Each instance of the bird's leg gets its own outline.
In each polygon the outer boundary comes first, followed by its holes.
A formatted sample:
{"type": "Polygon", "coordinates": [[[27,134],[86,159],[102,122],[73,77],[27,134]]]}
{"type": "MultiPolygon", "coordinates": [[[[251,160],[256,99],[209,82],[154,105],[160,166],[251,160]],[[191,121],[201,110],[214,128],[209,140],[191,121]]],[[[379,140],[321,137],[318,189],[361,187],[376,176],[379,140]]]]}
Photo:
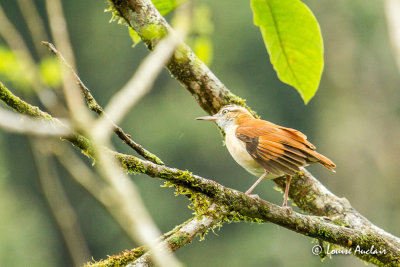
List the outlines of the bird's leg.
{"type": "Polygon", "coordinates": [[[290,186],[291,177],[290,175],[286,175],[286,184],[284,196],[284,201],[282,206],[283,208],[287,208],[291,209],[291,207],[288,207],[287,204],[288,194],[290,186]]]}
{"type": "Polygon", "coordinates": [[[250,187],[245,193],[246,195],[250,195],[250,194],[254,189],[265,177],[268,173],[266,170],[265,173],[250,187]]]}

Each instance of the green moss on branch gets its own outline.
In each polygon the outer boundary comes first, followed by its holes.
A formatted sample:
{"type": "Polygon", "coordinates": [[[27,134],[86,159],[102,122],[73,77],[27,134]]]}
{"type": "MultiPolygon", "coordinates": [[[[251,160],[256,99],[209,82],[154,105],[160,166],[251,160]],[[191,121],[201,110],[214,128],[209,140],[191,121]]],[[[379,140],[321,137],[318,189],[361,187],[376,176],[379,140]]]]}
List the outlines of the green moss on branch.
{"type": "Polygon", "coordinates": [[[131,250],[126,250],[117,255],[114,255],[109,257],[105,260],[101,260],[96,262],[89,262],[84,265],[86,267],[108,267],[125,266],[130,263],[134,261],[138,258],[145,254],[147,250],[143,247],[139,247],[131,250]]]}
{"type": "Polygon", "coordinates": [[[37,107],[31,105],[22,100],[11,92],[11,91],[6,88],[4,84],[0,82],[0,99],[10,107],[16,111],[22,114],[28,115],[36,118],[49,119],[53,118],[47,113],[42,111],[37,107]]]}

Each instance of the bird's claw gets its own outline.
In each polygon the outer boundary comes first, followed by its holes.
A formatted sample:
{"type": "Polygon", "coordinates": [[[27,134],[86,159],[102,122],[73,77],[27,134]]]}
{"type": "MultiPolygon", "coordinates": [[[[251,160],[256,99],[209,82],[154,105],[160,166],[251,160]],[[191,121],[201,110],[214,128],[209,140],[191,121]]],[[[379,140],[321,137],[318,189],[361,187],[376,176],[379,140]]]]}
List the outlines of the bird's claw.
{"type": "Polygon", "coordinates": [[[291,206],[283,205],[282,208],[291,213],[292,211],[292,207],[291,206]]]}
{"type": "Polygon", "coordinates": [[[249,197],[261,199],[260,198],[258,194],[249,194],[249,197]]]}

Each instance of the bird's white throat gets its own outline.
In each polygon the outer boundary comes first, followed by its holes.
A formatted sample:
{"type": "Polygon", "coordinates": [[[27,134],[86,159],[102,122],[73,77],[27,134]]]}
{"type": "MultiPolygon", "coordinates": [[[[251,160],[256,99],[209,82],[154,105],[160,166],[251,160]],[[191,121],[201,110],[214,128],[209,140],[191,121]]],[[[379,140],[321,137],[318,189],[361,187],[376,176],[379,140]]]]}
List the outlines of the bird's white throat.
{"type": "Polygon", "coordinates": [[[235,120],[233,119],[222,118],[217,120],[216,121],[217,125],[221,128],[226,132],[230,129],[234,127],[237,128],[236,125],[235,120]]]}

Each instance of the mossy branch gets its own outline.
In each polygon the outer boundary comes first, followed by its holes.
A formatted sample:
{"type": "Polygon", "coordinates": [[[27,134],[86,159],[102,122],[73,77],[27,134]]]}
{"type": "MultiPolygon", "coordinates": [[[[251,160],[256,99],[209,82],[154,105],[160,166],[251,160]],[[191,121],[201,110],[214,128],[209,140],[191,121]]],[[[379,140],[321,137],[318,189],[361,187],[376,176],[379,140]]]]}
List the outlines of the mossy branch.
{"type": "MultiPolygon", "coordinates": [[[[354,254],[363,260],[384,266],[398,266],[400,262],[400,243],[399,239],[372,225],[342,200],[337,202],[330,203],[335,215],[340,212],[345,215],[343,220],[333,220],[329,218],[302,214],[295,212],[291,212],[259,198],[254,198],[236,190],[224,187],[216,182],[193,174],[189,172],[156,164],[133,156],[110,151],[120,162],[127,172],[146,174],[151,177],[156,177],[167,181],[169,185],[173,185],[177,188],[177,192],[188,196],[192,202],[192,207],[196,212],[197,216],[206,216],[212,218],[208,227],[204,227],[201,231],[213,226],[218,222],[222,223],[226,221],[249,221],[261,223],[270,222],[282,226],[295,232],[347,248],[351,248],[354,252],[356,248],[366,251],[374,247],[386,253],[372,254],[354,254]],[[343,210],[339,210],[335,205],[343,206],[343,210]]],[[[0,96],[7,96],[3,101],[8,100],[7,104],[19,112],[27,114],[29,110],[36,110],[29,113],[32,117],[54,120],[50,115],[14,96],[5,86],[0,85],[0,96]]],[[[177,234],[179,230],[167,237],[167,242],[175,240],[180,242],[173,242],[169,243],[171,249],[175,250],[187,244],[185,236],[177,234]]],[[[84,137],[76,135],[69,141],[87,153],[91,143],[84,137]]],[[[292,180],[297,180],[301,183],[315,179],[304,171],[292,180]]],[[[330,195],[331,193],[326,190],[320,194],[330,195]]],[[[328,201],[336,200],[333,193],[328,201]]],[[[193,232],[192,238],[200,231],[193,232]]],[[[322,205],[315,205],[321,209],[322,205]]]]}
{"type": "MultiPolygon", "coordinates": [[[[175,228],[161,237],[165,241],[173,252],[189,243],[199,234],[204,235],[206,232],[217,224],[218,220],[211,216],[195,216],[175,228]]],[[[150,256],[148,249],[142,246],[134,249],[121,252],[120,254],[111,256],[106,259],[95,262],[88,262],[85,267],[125,266],[130,263],[133,264],[142,264],[139,266],[152,266],[150,256]]]]}
{"type": "Polygon", "coordinates": [[[22,100],[18,97],[13,94],[4,84],[0,82],[0,99],[9,106],[13,108],[16,111],[22,114],[28,115],[34,117],[46,119],[48,119],[52,117],[47,113],[42,111],[37,107],[31,105],[22,100]]]}

